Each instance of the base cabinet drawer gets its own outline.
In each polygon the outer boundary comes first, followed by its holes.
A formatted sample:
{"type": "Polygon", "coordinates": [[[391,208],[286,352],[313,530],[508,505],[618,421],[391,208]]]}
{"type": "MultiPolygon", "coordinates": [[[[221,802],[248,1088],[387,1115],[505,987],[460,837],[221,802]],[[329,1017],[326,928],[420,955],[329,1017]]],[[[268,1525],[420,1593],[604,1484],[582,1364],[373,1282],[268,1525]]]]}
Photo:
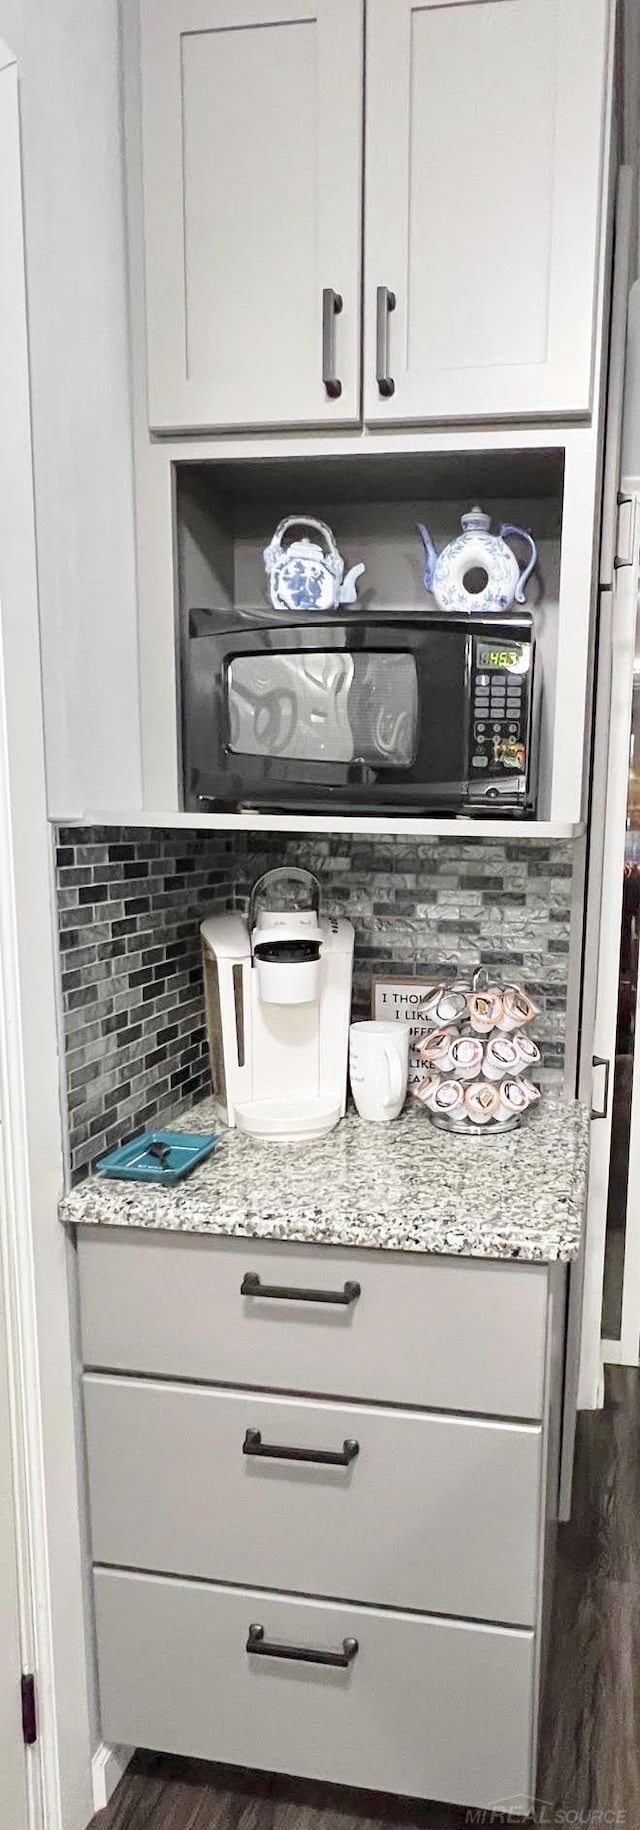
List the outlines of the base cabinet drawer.
{"type": "Polygon", "coordinates": [[[548,1267],[390,1253],[210,1238],[85,1227],[78,1234],[83,1359],[86,1367],[357,1399],[537,1420],[542,1416],[548,1284],[548,1267]]]}
{"type": "Polygon", "coordinates": [[[539,1426],[314,1401],[88,1374],[84,1387],[93,1552],[95,1562],[390,1606],[533,1626],[536,1616],[542,1432],[539,1426]],[[313,1462],[314,1454],[337,1459],[313,1462]]]}
{"type": "Polygon", "coordinates": [[[529,1632],[332,1605],[254,1592],[97,1568],[95,1586],[101,1729],[105,1740],[364,1787],[487,1808],[501,1800],[525,1802],[532,1792],[532,1728],[534,1713],[534,1635],[529,1632]],[[339,1665],[303,1661],[300,1653],[328,1652],[345,1661],[339,1665]],[[291,1649],[292,1657],[267,1656],[271,1645],[291,1649]],[[246,1650],[251,1636],[257,1650],[246,1650]]]}

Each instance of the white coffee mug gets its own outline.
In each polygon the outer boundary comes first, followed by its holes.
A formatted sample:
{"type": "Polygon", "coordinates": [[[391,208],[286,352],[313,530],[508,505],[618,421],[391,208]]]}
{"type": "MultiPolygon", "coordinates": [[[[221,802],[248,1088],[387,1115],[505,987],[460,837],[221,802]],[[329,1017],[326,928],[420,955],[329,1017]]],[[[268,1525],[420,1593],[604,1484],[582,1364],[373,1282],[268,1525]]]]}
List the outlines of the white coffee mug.
{"type": "Polygon", "coordinates": [[[408,1083],[409,1024],[372,1020],[352,1022],[350,1029],[349,1064],[351,1088],[356,1108],[363,1119],[375,1122],[388,1122],[398,1117],[404,1103],[408,1083]]]}

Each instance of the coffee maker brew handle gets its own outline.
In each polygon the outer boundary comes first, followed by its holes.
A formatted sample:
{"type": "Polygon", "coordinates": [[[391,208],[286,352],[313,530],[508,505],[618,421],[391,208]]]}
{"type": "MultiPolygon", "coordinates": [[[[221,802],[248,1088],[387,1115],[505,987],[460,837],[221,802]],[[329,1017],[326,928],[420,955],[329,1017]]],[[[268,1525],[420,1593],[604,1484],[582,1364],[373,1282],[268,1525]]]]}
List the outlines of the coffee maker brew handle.
{"type": "Polygon", "coordinates": [[[258,894],[262,892],[267,884],[272,885],[280,880],[295,881],[310,887],[311,897],[311,907],[319,918],[320,906],[320,887],[317,878],[311,873],[299,867],[285,867],[276,868],[263,874],[252,887],[249,906],[248,923],[250,937],[253,932],[255,921],[255,905],[258,894]]]}
{"type": "Polygon", "coordinates": [[[387,1074],[387,1090],[383,1100],[384,1105],[391,1107],[401,1098],[403,1090],[403,1071],[398,1055],[392,1048],[385,1046],[384,1057],[387,1074]]]}

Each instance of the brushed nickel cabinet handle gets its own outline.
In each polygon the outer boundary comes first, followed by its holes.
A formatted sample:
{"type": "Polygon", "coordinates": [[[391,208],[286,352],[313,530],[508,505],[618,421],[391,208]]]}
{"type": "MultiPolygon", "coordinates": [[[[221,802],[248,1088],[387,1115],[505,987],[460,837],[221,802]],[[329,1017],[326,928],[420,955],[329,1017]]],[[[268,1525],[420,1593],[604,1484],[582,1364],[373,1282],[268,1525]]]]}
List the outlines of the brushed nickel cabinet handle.
{"type": "Polygon", "coordinates": [[[353,1662],[358,1652],[358,1641],[354,1638],[344,1638],[341,1651],[331,1649],[310,1647],[270,1641],[265,1638],[264,1628],[259,1622],[249,1626],[246,1648],[247,1653],[268,1657],[311,1663],[343,1669],[347,1669],[353,1662]]]}
{"type": "Polygon", "coordinates": [[[601,1110],[594,1106],[591,1107],[590,1116],[593,1119],[602,1119],[606,1118],[608,1110],[608,1104],[610,1069],[610,1060],[606,1058],[595,1056],[592,1057],[592,1065],[594,1068],[599,1067],[604,1067],[605,1071],[603,1095],[603,1104],[601,1110]]]}
{"type": "Polygon", "coordinates": [[[245,1431],[242,1453],[246,1456],[340,1467],[348,1467],[357,1458],[360,1448],[359,1442],[355,1439],[344,1439],[342,1450],[327,1450],[263,1443],[261,1430],[250,1428],[245,1431]]]}
{"type": "Polygon", "coordinates": [[[396,294],[385,286],[378,286],[376,298],[376,378],[380,395],[385,398],[391,397],[395,390],[395,383],[389,372],[389,315],[396,307],[396,294]]]}
{"type": "Polygon", "coordinates": [[[322,377],[327,396],[332,399],[340,398],[342,391],[342,384],[335,372],[336,365],[335,346],[335,317],[341,313],[343,306],[342,296],[329,287],[324,287],[322,295],[322,377]]]}

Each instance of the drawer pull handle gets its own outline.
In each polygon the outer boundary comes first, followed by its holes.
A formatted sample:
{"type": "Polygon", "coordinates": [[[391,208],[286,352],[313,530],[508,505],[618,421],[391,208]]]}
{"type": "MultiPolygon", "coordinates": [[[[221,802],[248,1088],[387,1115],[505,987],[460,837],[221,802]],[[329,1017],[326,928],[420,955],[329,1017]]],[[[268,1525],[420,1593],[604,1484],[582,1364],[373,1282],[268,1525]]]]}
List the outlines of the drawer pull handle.
{"type": "Polygon", "coordinates": [[[263,1284],[258,1273],[248,1272],[244,1275],[239,1292],[244,1296],[259,1298],[349,1306],[355,1303],[361,1295],[361,1285],[355,1281],[346,1281],[342,1290],[326,1290],[284,1285],[273,1285],[263,1284]]]}
{"type": "Polygon", "coordinates": [[[325,287],[322,293],[322,379],[328,397],[332,399],[340,398],[342,391],[342,385],[335,372],[336,363],[335,352],[335,317],[341,313],[343,308],[342,296],[331,288],[325,287]]]}
{"type": "Polygon", "coordinates": [[[256,1655],[316,1664],[343,1669],[347,1669],[353,1662],[358,1652],[358,1641],[354,1638],[345,1638],[342,1642],[342,1650],[308,1647],[265,1640],[264,1627],[260,1624],[252,1624],[249,1628],[245,1651],[256,1655]]]}
{"type": "Polygon", "coordinates": [[[360,1446],[356,1439],[344,1439],[342,1450],[336,1451],[263,1443],[261,1431],[256,1429],[247,1429],[243,1444],[243,1454],[248,1456],[284,1460],[301,1463],[309,1463],[340,1467],[347,1467],[358,1457],[360,1446]]]}
{"type": "Polygon", "coordinates": [[[385,286],[378,286],[376,296],[376,379],[380,395],[384,398],[389,398],[395,393],[395,383],[389,372],[389,314],[396,309],[396,294],[385,286]]]}
{"type": "Polygon", "coordinates": [[[606,1118],[608,1110],[609,1082],[610,1074],[610,1059],[594,1055],[592,1058],[592,1068],[603,1067],[605,1071],[602,1106],[598,1108],[592,1105],[590,1112],[591,1119],[606,1118]]]}

